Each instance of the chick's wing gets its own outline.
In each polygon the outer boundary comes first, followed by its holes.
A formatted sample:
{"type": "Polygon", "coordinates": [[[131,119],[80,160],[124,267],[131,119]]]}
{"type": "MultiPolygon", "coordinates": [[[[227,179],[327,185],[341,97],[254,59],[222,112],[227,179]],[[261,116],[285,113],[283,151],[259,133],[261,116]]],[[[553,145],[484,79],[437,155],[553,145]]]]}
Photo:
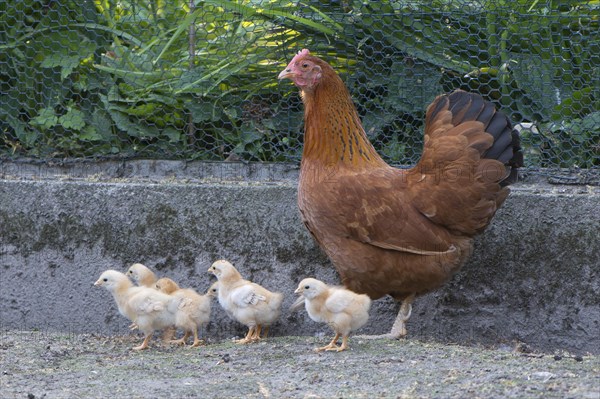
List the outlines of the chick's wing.
{"type": "Polygon", "coordinates": [[[233,290],[230,295],[231,300],[236,306],[240,307],[244,307],[255,306],[261,302],[266,301],[266,297],[257,291],[259,291],[251,284],[246,284],[233,290]]]}
{"type": "Polygon", "coordinates": [[[179,307],[180,299],[164,294],[149,288],[145,288],[130,298],[129,305],[137,315],[147,314],[146,315],[165,311],[171,313],[175,313],[179,307]]]}
{"type": "Polygon", "coordinates": [[[351,306],[355,300],[353,293],[347,290],[334,288],[330,288],[330,294],[325,303],[325,307],[329,312],[334,313],[339,313],[343,312],[351,306]]]}

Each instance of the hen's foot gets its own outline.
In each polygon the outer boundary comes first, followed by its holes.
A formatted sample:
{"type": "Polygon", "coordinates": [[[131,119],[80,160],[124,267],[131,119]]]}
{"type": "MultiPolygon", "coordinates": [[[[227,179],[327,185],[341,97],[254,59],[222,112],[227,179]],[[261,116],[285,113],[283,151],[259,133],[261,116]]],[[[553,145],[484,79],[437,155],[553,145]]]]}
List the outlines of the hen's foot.
{"type": "Polygon", "coordinates": [[[192,345],[192,347],[197,347],[202,345],[202,346],[206,345],[206,342],[204,340],[200,339],[195,339],[192,345]]]}
{"type": "Polygon", "coordinates": [[[175,340],[170,340],[169,343],[179,345],[186,345],[185,339],[183,338],[175,340]]]}
{"type": "Polygon", "coordinates": [[[391,329],[390,333],[381,335],[361,335],[356,337],[363,339],[399,339],[405,337],[407,334],[406,323],[411,316],[412,312],[412,303],[415,297],[415,294],[411,294],[411,295],[404,299],[401,304],[400,309],[391,329]]]}
{"type": "Polygon", "coordinates": [[[371,340],[397,340],[403,337],[403,336],[396,334],[390,333],[386,333],[388,334],[374,335],[356,335],[355,337],[360,339],[371,340]]]}

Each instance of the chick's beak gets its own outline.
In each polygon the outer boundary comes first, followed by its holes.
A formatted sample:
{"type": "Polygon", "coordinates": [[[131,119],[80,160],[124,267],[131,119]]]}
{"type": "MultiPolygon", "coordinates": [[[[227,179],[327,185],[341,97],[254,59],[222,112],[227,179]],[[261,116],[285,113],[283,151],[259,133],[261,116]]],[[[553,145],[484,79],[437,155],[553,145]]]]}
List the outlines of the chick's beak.
{"type": "Polygon", "coordinates": [[[286,67],[278,76],[278,78],[279,80],[289,78],[289,79],[293,78],[294,74],[291,69],[290,67],[286,67]]]}
{"type": "Polygon", "coordinates": [[[297,288],[294,292],[296,294],[302,294],[303,291],[301,287],[297,288]]]}
{"type": "Polygon", "coordinates": [[[100,279],[98,280],[92,285],[96,286],[100,286],[102,283],[100,279]]]}

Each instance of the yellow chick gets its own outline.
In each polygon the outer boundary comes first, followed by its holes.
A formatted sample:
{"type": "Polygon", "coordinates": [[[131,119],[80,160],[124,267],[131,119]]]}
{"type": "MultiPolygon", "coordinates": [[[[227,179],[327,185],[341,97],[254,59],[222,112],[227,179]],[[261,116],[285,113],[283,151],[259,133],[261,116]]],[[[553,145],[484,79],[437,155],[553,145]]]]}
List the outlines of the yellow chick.
{"type": "Polygon", "coordinates": [[[217,281],[210,286],[205,295],[210,298],[216,298],[218,301],[218,290],[219,282],[217,281]]]}
{"type": "Polygon", "coordinates": [[[269,327],[280,316],[283,297],[282,293],[274,293],[257,284],[244,279],[231,263],[225,260],[220,260],[213,263],[208,271],[216,276],[218,280],[218,286],[214,287],[220,304],[230,317],[245,325],[250,329],[244,338],[236,342],[241,343],[247,343],[256,341],[261,339],[261,330],[265,329],[265,337],[269,327]]]}
{"type": "Polygon", "coordinates": [[[127,275],[135,281],[137,285],[146,287],[150,288],[154,288],[157,280],[156,276],[149,268],[144,265],[140,263],[134,263],[128,270],[127,275]]]}
{"type": "Polygon", "coordinates": [[[138,327],[145,335],[144,340],[141,345],[132,348],[135,350],[141,350],[148,347],[148,343],[154,331],[170,327],[175,325],[177,312],[181,299],[160,292],[156,290],[145,287],[136,287],[125,274],[114,270],[107,270],[101,274],[100,278],[93,285],[105,287],[112,294],[120,313],[127,318],[135,323],[138,327]]]}
{"type": "MultiPolygon", "coordinates": [[[[128,269],[127,274],[138,286],[142,286],[150,288],[155,288],[154,285],[157,280],[155,275],[149,268],[144,265],[140,263],[135,263],[128,269]]],[[[136,330],[138,327],[134,322],[128,327],[132,330],[136,330]]],[[[167,331],[164,336],[168,338],[169,335],[167,331]]]]}
{"type": "Polygon", "coordinates": [[[186,341],[190,334],[194,334],[194,341],[191,347],[198,347],[201,343],[198,334],[199,329],[206,326],[210,320],[211,306],[211,300],[208,296],[199,294],[191,288],[181,289],[172,279],[166,278],[161,278],[156,283],[156,289],[166,294],[181,298],[176,318],[176,326],[184,330],[184,335],[181,339],[170,342],[185,345],[186,341]]]}
{"type": "Polygon", "coordinates": [[[292,306],[301,304],[303,296],[306,310],[311,319],[317,322],[327,323],[335,332],[335,336],[329,344],[323,347],[315,348],[315,351],[342,351],[348,348],[348,337],[350,333],[366,324],[371,301],[367,295],[359,294],[341,287],[330,287],[326,284],[314,278],[305,278],[294,292],[302,296],[292,306]],[[337,342],[341,335],[343,343],[338,347],[337,342]]]}

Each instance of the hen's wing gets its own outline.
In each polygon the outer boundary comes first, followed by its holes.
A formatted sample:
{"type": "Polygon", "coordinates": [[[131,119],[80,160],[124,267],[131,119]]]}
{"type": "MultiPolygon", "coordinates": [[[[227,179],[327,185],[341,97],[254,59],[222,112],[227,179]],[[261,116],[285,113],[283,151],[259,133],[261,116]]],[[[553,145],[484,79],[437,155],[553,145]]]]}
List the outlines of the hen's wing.
{"type": "Polygon", "coordinates": [[[406,172],[389,167],[369,170],[356,175],[340,175],[337,190],[327,195],[333,195],[334,199],[336,220],[329,225],[338,225],[341,230],[337,235],[386,249],[428,255],[432,255],[454,250],[450,235],[446,229],[433,223],[411,203],[410,188],[407,182],[406,172]]]}
{"type": "Polygon", "coordinates": [[[322,193],[325,203],[334,203],[336,208],[323,215],[323,221],[307,220],[309,230],[312,223],[324,223],[340,226],[337,235],[386,249],[425,255],[435,255],[455,251],[452,243],[456,235],[472,236],[485,228],[498,208],[508,195],[508,189],[501,187],[499,183],[508,176],[505,165],[515,161],[514,151],[519,142],[517,135],[516,144],[508,119],[502,114],[496,112],[492,104],[483,100],[480,96],[459,91],[447,96],[440,96],[428,107],[426,122],[424,152],[420,161],[413,169],[401,170],[389,167],[368,169],[357,173],[340,174],[334,190],[322,193]]]}

